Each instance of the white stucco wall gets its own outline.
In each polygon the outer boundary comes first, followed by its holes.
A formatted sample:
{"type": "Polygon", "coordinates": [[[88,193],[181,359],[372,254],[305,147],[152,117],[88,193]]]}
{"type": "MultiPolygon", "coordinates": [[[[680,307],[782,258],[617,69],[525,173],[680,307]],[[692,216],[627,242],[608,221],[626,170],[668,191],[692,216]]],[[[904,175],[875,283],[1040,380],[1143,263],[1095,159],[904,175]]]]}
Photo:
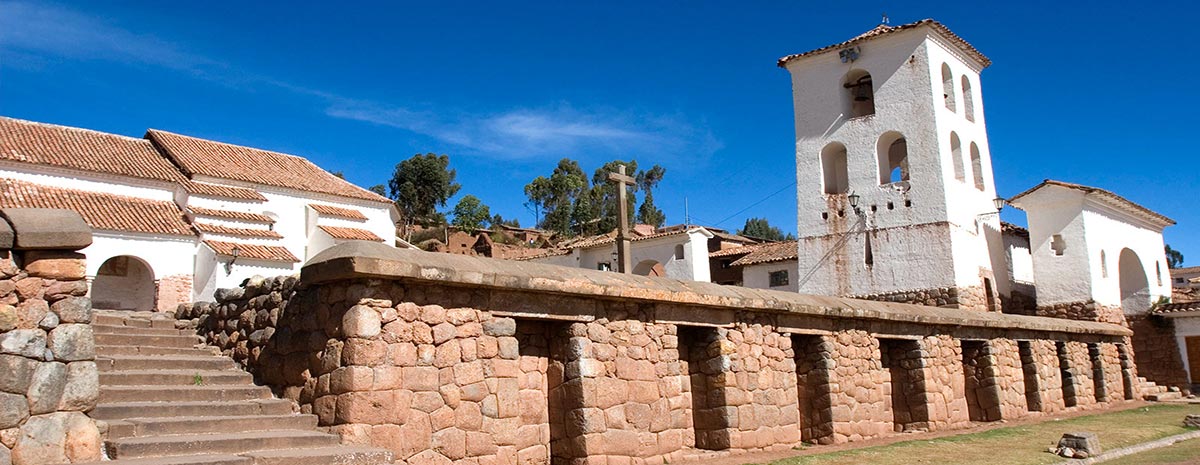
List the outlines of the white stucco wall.
{"type": "Polygon", "coordinates": [[[795,292],[799,291],[797,280],[797,262],[793,260],[788,261],[746,266],[742,268],[743,278],[743,287],[777,290],[795,292]],[[788,271],[788,284],[784,286],[770,287],[770,273],[777,271],[788,271]]]}
{"type": "Polygon", "coordinates": [[[1183,365],[1185,371],[1188,375],[1188,379],[1193,379],[1191,374],[1190,363],[1188,359],[1186,337],[1200,336],[1200,314],[1190,314],[1185,316],[1184,315],[1172,316],[1171,319],[1174,323],[1174,333],[1177,340],[1177,346],[1183,365]]]}
{"type": "Polygon", "coordinates": [[[14,162],[0,161],[0,177],[13,179],[53,187],[125,196],[160,201],[174,201],[176,194],[183,188],[169,182],[100,173],[73,170],[14,162]]]}
{"type": "Polygon", "coordinates": [[[1171,296],[1161,229],[1134,215],[1117,209],[1076,189],[1048,185],[1016,201],[1027,214],[1039,306],[1090,300],[1109,306],[1121,305],[1120,260],[1122,250],[1128,248],[1138,255],[1149,287],[1149,302],[1161,296],[1171,296]],[[1063,255],[1056,256],[1050,244],[1056,234],[1061,235],[1066,245],[1063,255]],[[1107,269],[1107,278],[1100,262],[1103,250],[1107,269]],[[1161,286],[1156,274],[1156,264],[1163,273],[1161,286]]]}
{"type": "MultiPolygon", "coordinates": [[[[631,262],[635,268],[642,261],[655,261],[662,265],[667,278],[710,282],[710,275],[707,245],[708,239],[713,236],[707,230],[699,229],[687,233],[631,242],[631,262]],[[684,249],[684,259],[675,259],[676,245],[682,245],[684,249]]],[[[573,250],[571,254],[540,258],[529,261],[595,270],[599,268],[599,263],[609,263],[613,271],[617,268],[615,256],[616,243],[595,247],[573,250]]]]}
{"type": "MultiPolygon", "coordinates": [[[[862,44],[860,58],[852,63],[841,63],[836,50],[790,62],[795,113],[798,227],[800,239],[799,290],[804,293],[850,295],[980,284],[980,269],[992,270],[994,260],[1003,260],[1004,252],[998,233],[991,241],[985,231],[976,232],[977,215],[994,210],[995,191],[984,121],[978,63],[962,55],[925,28],[894,33],[862,44]],[[844,194],[825,194],[821,150],[833,142],[846,146],[849,191],[859,195],[866,229],[870,231],[873,266],[866,263],[866,238],[858,232],[830,255],[843,233],[856,230],[857,220],[844,194]],[[900,133],[907,142],[909,182],[881,184],[880,143],[885,134],[900,133]],[[874,88],[875,115],[847,119],[848,91],[841,84],[852,69],[870,72],[874,88]],[[957,111],[946,110],[942,100],[941,63],[950,64],[957,84],[965,75],[971,82],[975,119],[971,122],[963,115],[961,88],[955,84],[957,111]],[[950,145],[951,130],[961,139],[966,169],[965,181],[956,180],[950,145]],[[984,189],[976,189],[969,154],[971,141],[978,146],[984,189]]],[[[993,217],[982,220],[998,232],[998,220],[993,217]]]]}
{"type": "Polygon", "coordinates": [[[1003,237],[1006,253],[1007,268],[1009,271],[1008,278],[1013,281],[1024,283],[1034,283],[1032,256],[1028,239],[1024,237],[1010,234],[1003,237]]]}

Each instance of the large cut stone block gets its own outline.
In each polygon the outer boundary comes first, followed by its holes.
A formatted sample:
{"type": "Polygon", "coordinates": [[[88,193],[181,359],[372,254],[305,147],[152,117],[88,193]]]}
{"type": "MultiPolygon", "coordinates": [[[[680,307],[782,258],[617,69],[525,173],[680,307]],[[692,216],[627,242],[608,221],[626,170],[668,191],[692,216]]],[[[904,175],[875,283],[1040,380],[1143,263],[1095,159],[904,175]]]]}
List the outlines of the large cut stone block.
{"type": "Polygon", "coordinates": [[[80,250],[92,244],[91,229],[77,211],[61,209],[20,208],[0,208],[0,216],[4,217],[12,227],[14,234],[14,248],[18,250],[52,249],[67,250],[80,250]]]}

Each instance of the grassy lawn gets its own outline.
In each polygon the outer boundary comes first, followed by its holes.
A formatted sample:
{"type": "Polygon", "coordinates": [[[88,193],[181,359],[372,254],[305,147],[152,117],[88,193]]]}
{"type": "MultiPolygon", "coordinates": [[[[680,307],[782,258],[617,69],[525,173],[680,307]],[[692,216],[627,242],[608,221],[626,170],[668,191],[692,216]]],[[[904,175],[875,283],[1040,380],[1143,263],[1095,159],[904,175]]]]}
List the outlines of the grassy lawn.
{"type": "Polygon", "coordinates": [[[1187,464],[1200,462],[1200,438],[1180,442],[1173,445],[1109,461],[1103,463],[1110,465],[1175,464],[1187,464]]]}
{"type": "MultiPolygon", "coordinates": [[[[1048,464],[1063,461],[1045,450],[1056,443],[1063,433],[1074,431],[1089,431],[1098,433],[1102,448],[1107,451],[1190,431],[1182,426],[1183,417],[1188,414],[1200,414],[1200,405],[1172,404],[1159,404],[1137,409],[1091,415],[1061,421],[1049,420],[1035,424],[999,428],[987,431],[933,439],[905,441],[882,446],[790,458],[777,461],[770,465],[795,465],[910,464],[921,463],[940,464],[944,463],[989,465],[998,463],[1011,464],[1048,464]]],[[[1196,452],[1200,455],[1200,445],[1189,445],[1196,452]]],[[[1127,463],[1147,463],[1135,461],[1127,463]]]]}

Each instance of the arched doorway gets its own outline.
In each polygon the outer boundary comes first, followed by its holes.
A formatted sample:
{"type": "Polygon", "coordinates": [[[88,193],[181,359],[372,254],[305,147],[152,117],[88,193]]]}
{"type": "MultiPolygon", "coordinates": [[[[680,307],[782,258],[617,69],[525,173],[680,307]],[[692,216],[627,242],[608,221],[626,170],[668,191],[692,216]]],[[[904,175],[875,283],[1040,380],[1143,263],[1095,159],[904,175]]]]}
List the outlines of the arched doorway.
{"type": "Polygon", "coordinates": [[[633,273],[637,275],[648,276],[655,276],[660,277],[665,276],[665,271],[662,264],[653,260],[645,260],[638,263],[634,268],[633,273]]]}
{"type": "Polygon", "coordinates": [[[1118,266],[1122,308],[1126,315],[1142,313],[1148,310],[1151,304],[1151,298],[1147,275],[1142,263],[1137,254],[1129,248],[1125,248],[1120,253],[1118,266]]]}
{"type": "Polygon", "coordinates": [[[152,311],[155,309],[155,290],[154,273],[146,262],[134,256],[123,255],[110,258],[101,265],[91,287],[91,299],[95,308],[106,309],[152,311]]]}

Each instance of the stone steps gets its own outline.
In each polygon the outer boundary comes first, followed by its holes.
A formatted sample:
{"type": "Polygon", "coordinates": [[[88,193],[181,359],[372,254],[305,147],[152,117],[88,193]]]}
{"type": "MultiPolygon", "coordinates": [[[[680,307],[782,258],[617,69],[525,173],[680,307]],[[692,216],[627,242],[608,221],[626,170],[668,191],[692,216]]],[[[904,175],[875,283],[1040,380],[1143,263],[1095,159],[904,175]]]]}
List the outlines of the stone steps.
{"type": "Polygon", "coordinates": [[[340,437],[317,431],[317,416],[296,414],[292,402],[273,398],[269,388],[254,385],[252,376],[212,348],[199,345],[199,339],[187,330],[176,329],[175,322],[160,315],[99,310],[95,316],[94,330],[97,344],[97,365],[100,372],[100,399],[89,415],[109,423],[105,444],[109,460],[98,464],[129,465],[190,465],[194,464],[245,465],[390,464],[393,454],[385,449],[340,444],[340,437]]]}
{"type": "Polygon", "coordinates": [[[154,385],[201,385],[205,386],[214,385],[244,385],[253,382],[253,377],[248,373],[237,371],[215,370],[130,370],[105,372],[98,375],[101,384],[107,386],[154,385]]]}

